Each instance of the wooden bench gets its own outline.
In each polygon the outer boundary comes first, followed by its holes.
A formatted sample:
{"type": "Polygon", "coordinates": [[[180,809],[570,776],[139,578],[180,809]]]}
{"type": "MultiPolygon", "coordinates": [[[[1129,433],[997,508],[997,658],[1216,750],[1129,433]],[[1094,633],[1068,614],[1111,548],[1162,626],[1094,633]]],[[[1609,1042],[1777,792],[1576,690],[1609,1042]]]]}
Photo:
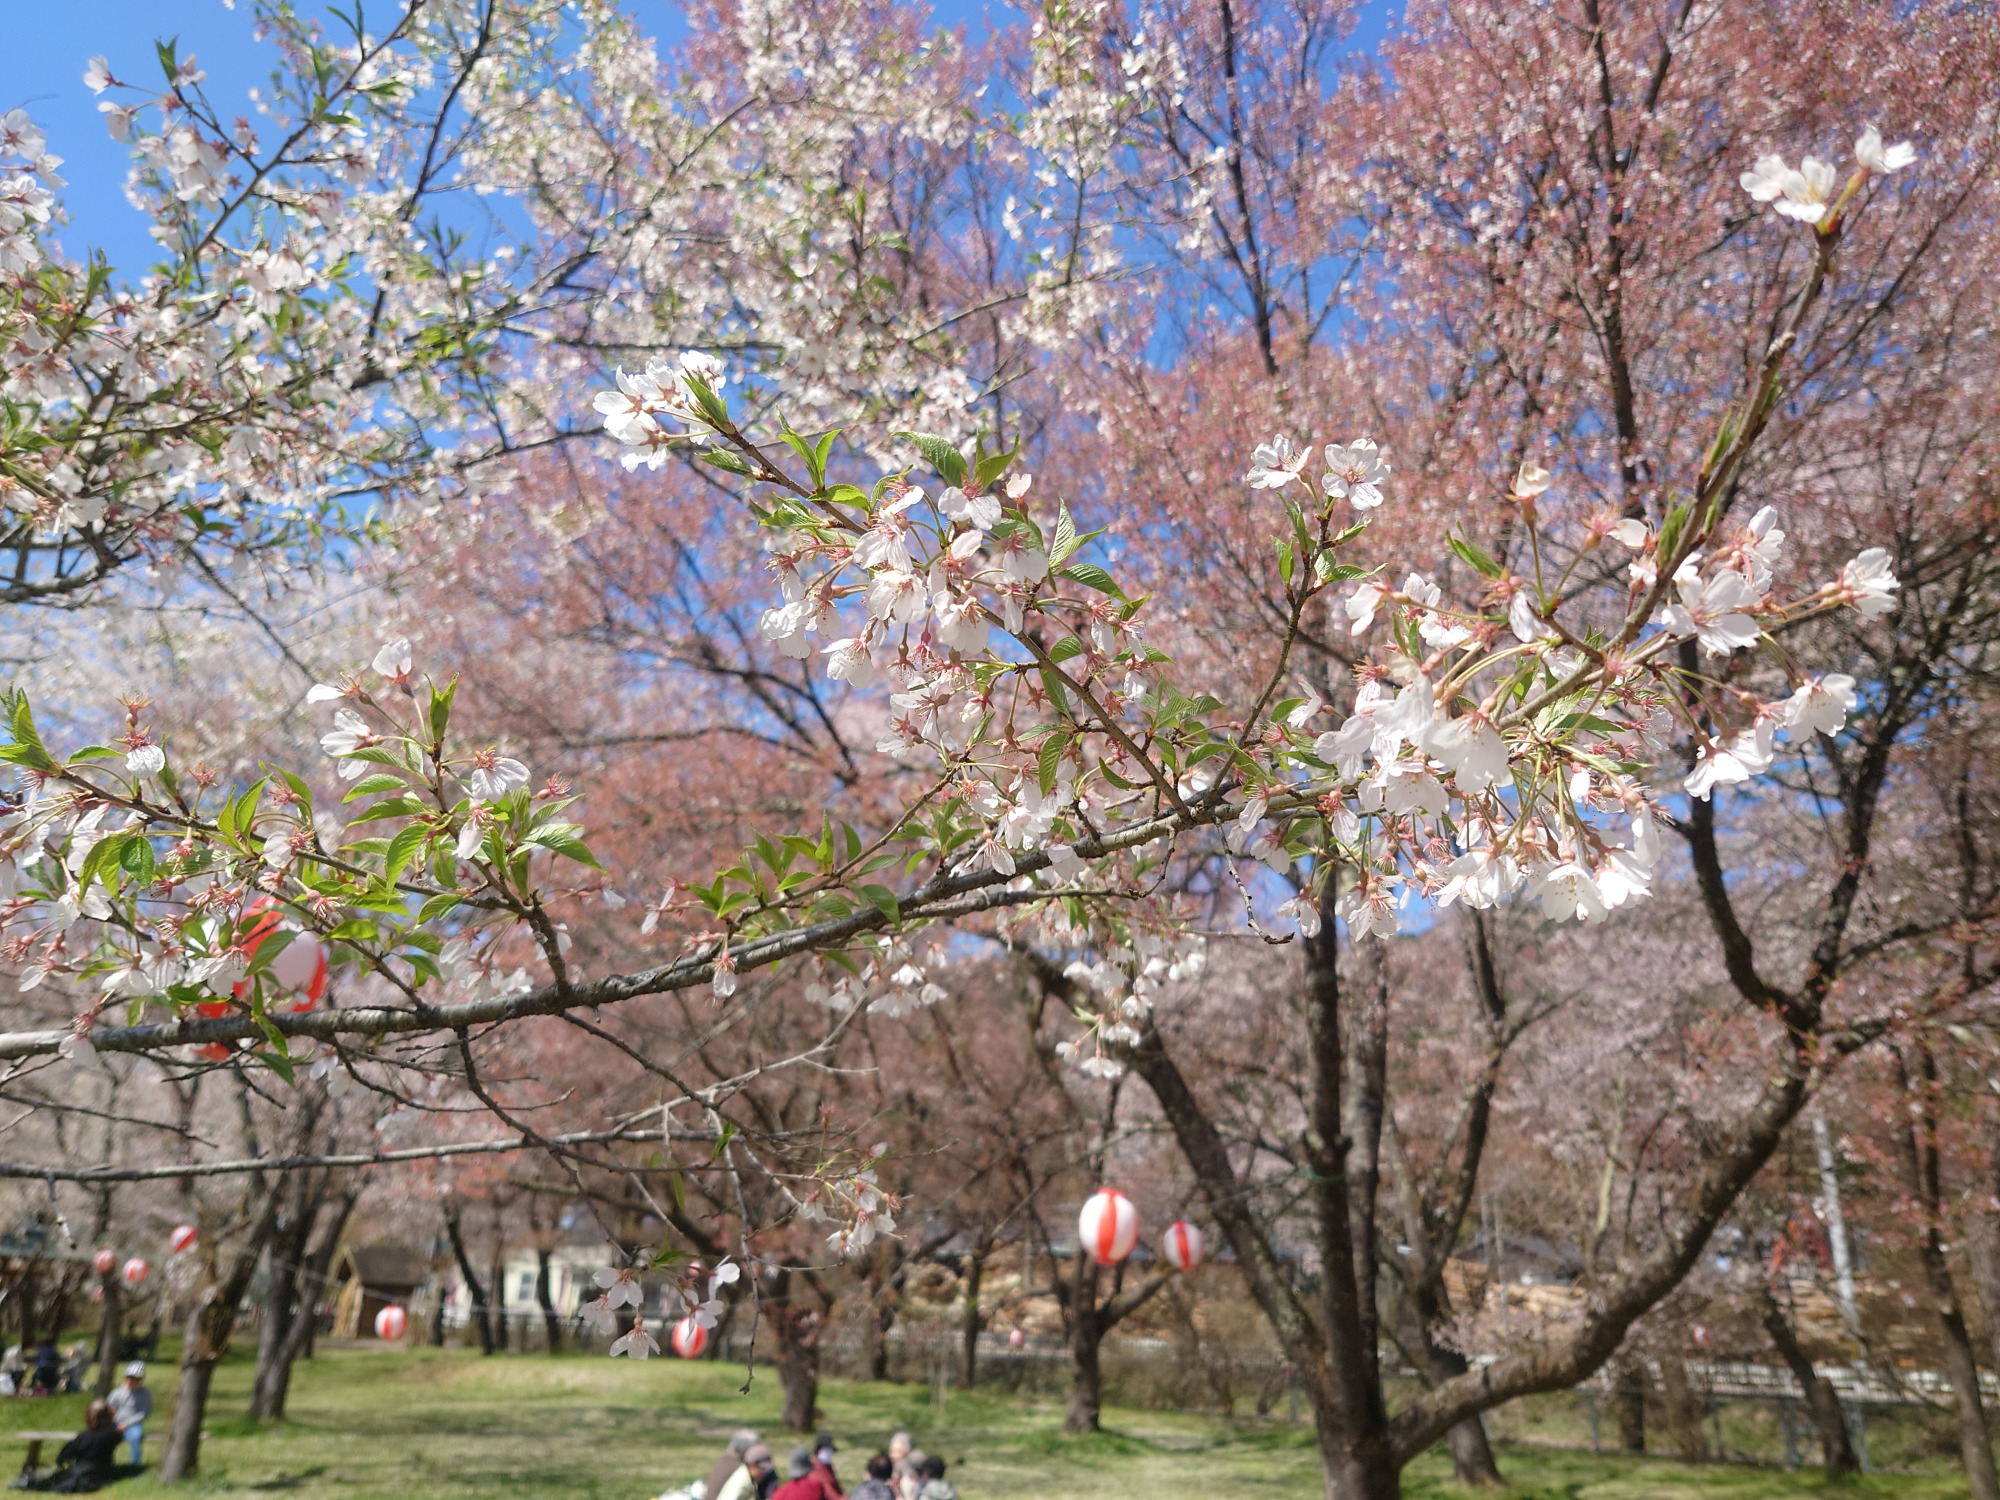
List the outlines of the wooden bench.
{"type": "Polygon", "coordinates": [[[18,1430],[7,1434],[12,1440],[27,1442],[27,1455],[21,1471],[23,1475],[32,1478],[37,1474],[41,1467],[42,1445],[46,1442],[66,1443],[77,1434],[75,1430],[18,1430]]]}

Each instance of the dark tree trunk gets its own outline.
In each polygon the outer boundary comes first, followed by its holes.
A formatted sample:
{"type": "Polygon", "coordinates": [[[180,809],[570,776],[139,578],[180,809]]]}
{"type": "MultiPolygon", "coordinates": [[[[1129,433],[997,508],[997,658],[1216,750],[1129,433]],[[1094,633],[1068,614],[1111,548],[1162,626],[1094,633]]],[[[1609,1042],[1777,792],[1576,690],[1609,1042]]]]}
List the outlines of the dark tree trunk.
{"type": "Polygon", "coordinates": [[[1705,1463],[1711,1457],[1699,1407],[1689,1380],[1685,1362],[1677,1353],[1660,1358],[1662,1397],[1669,1430],[1683,1458],[1692,1463],[1705,1463]]]}
{"type": "Polygon", "coordinates": [[[1648,1376],[1644,1361],[1633,1357],[1619,1365],[1616,1372],[1614,1403],[1616,1411],[1621,1451],[1630,1454],[1646,1453],[1646,1407],[1648,1376]]]}
{"type": "Polygon", "coordinates": [[[489,1313],[488,1292],[474,1270],[463,1236],[460,1209],[456,1197],[447,1198],[445,1221],[447,1234],[457,1265],[473,1304],[473,1316],[483,1355],[494,1354],[494,1335],[489,1313]]]}
{"type": "Polygon", "coordinates": [[[351,1188],[333,1201],[333,1210],[317,1245],[297,1263],[293,1280],[295,1303],[287,1318],[284,1336],[273,1353],[269,1377],[265,1374],[261,1343],[257,1392],[265,1396],[266,1410],[261,1414],[272,1419],[284,1418],[288,1398],[290,1378],[297,1360],[311,1357],[318,1326],[318,1302],[327,1282],[343,1231],[360,1192],[351,1188]]]}
{"type": "Polygon", "coordinates": [[[320,1208],[318,1194],[302,1190],[293,1206],[290,1220],[273,1235],[269,1251],[268,1277],[249,1414],[254,1419],[270,1419],[282,1414],[283,1397],[280,1389],[284,1355],[295,1315],[294,1304],[299,1288],[301,1264],[309,1245],[312,1226],[320,1208]]]}
{"type": "Polygon", "coordinates": [[[770,1308],[777,1350],[777,1370],[782,1393],[781,1421],[788,1430],[807,1434],[815,1430],[819,1376],[819,1335],[822,1318],[817,1310],[801,1306],[791,1293],[796,1285],[796,1278],[782,1272],[776,1280],[778,1298],[770,1308]]]}
{"type": "Polygon", "coordinates": [[[256,1218],[234,1250],[226,1269],[219,1269],[199,1296],[185,1328],[180,1386],[169,1441],[161,1463],[160,1480],[164,1483],[176,1482],[197,1473],[202,1428],[214,1365],[226,1354],[240,1304],[275,1224],[280,1189],[276,1186],[263,1189],[263,1202],[256,1218]]]}
{"type": "Polygon", "coordinates": [[[1305,943],[1305,1006],[1309,1058],[1309,1118],[1301,1150],[1310,1174],[1314,1215],[1324,1253],[1319,1304],[1325,1351],[1318,1379],[1309,1380],[1329,1495],[1344,1500],[1400,1500],[1400,1475],[1390,1439],[1387,1411],[1379,1376],[1372,1275],[1367,1281],[1368,1301],[1364,1307],[1355,1233],[1357,1219],[1340,1142],[1346,1118],[1342,1095],[1345,1080],[1338,967],[1338,930],[1329,890],[1319,933],[1305,943]]]}
{"type": "Polygon", "coordinates": [[[1926,1045],[1916,1048],[1918,1074],[1912,1079],[1900,1047],[1891,1051],[1898,1083],[1910,1107],[1904,1111],[1900,1142],[1906,1186],[1925,1214],[1924,1232],[1919,1242],[1919,1258],[1935,1309],[1948,1376],[1953,1389],[1961,1452],[1971,1500],[2000,1500],[2000,1486],[1985,1420],[1977,1363],[1948,1259],[1943,1231],[1943,1197],[1935,1099],[1939,1081],[1934,1056],[1926,1045]]]}
{"type": "Polygon", "coordinates": [[[1768,1336],[1801,1387],[1805,1404],[1820,1435],[1825,1472],[1829,1480],[1839,1480],[1859,1472],[1859,1463],[1852,1445],[1837,1392],[1829,1381],[1819,1377],[1811,1360],[1799,1341],[1767,1284],[1763,1294],[1762,1321],[1768,1336]]]}
{"type": "Polygon", "coordinates": [[[967,1257],[964,1317],[962,1327],[963,1357],[963,1387],[970,1391],[976,1385],[978,1341],[982,1326],[980,1295],[984,1267],[985,1251],[982,1247],[971,1252],[967,1257]]]}
{"type": "Polygon", "coordinates": [[[123,1320],[123,1288],[118,1273],[115,1269],[100,1278],[103,1290],[103,1316],[98,1343],[98,1368],[94,1393],[98,1399],[106,1398],[116,1381],[123,1320]]]}
{"type": "Polygon", "coordinates": [[[551,1279],[552,1253],[547,1247],[537,1247],[537,1274],[535,1288],[536,1298],[542,1312],[548,1353],[553,1354],[560,1352],[562,1337],[561,1321],[552,1298],[551,1279]]]}
{"type": "MultiPolygon", "coordinates": [[[[1073,1435],[1099,1431],[1102,1399],[1101,1361],[1101,1336],[1094,1310],[1086,1306],[1072,1321],[1070,1345],[1072,1377],[1065,1413],[1064,1431],[1073,1435]]],[[[1093,1276],[1086,1294],[1094,1300],[1095,1290],[1093,1276]]]]}
{"type": "Polygon", "coordinates": [[[893,1251],[885,1249],[879,1253],[864,1284],[869,1300],[864,1320],[865,1376],[867,1380],[881,1382],[889,1379],[889,1333],[896,1319],[896,1293],[893,1251]]]}

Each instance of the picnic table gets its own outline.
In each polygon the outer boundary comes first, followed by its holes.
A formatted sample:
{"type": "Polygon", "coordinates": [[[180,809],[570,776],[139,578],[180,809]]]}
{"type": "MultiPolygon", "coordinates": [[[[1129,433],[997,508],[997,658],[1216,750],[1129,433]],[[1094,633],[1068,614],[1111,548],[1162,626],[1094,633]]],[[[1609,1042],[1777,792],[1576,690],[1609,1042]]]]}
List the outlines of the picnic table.
{"type": "Polygon", "coordinates": [[[27,1455],[21,1471],[24,1476],[33,1477],[41,1468],[42,1443],[49,1442],[65,1443],[77,1434],[74,1429],[59,1430],[17,1430],[8,1435],[13,1439],[25,1441],[27,1445],[27,1455]]]}

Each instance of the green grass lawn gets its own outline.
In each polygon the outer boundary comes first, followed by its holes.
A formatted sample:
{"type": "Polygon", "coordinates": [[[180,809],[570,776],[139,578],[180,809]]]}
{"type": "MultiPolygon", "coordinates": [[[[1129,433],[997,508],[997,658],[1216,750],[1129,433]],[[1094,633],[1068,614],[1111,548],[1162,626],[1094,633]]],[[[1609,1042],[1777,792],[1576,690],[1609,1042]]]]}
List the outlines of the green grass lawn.
{"type": "MultiPolygon", "coordinates": [[[[640,1364],[597,1356],[482,1358],[468,1351],[328,1349],[296,1370],[289,1421],[263,1428],[243,1418],[252,1366],[245,1351],[218,1371],[199,1477],[178,1494],[293,1495],[309,1500],[497,1500],[501,1497],[576,1497],[580,1500],[638,1500],[701,1475],[734,1426],[757,1426],[783,1456],[791,1440],[775,1428],[779,1394],[773,1373],[760,1369],[750,1396],[737,1396],[742,1370],[662,1359],[640,1364]]],[[[1104,1433],[1082,1440],[1060,1435],[1060,1404],[1031,1398],[954,1391],[943,1414],[933,1412],[923,1387],[828,1382],[821,1395],[827,1425],[843,1443],[843,1474],[859,1477],[861,1459],[898,1427],[910,1429],[925,1450],[944,1454],[965,1499],[1090,1496],[1090,1500],[1231,1500],[1235,1497],[1314,1497],[1320,1493],[1316,1457],[1307,1430],[1287,1424],[1226,1423],[1191,1415],[1112,1409],[1104,1433]]],[[[1815,1479],[1771,1470],[1609,1458],[1510,1443],[1499,1449],[1512,1500],[1756,1500],[1820,1492],[1815,1479]]],[[[0,1400],[0,1431],[75,1427],[83,1397],[0,1400]]],[[[1956,1479],[1871,1476],[1837,1492],[1847,1497],[1947,1500],[1967,1493],[1956,1479]]],[[[1415,1500],[1462,1494],[1435,1453],[1411,1467],[1404,1492],[1415,1500]]],[[[150,1475],[115,1486],[110,1494],[149,1495],[158,1489],[150,1475]]],[[[153,1368],[162,1408],[175,1371],[164,1360],[153,1368]]],[[[0,1444],[0,1464],[11,1474],[23,1447],[11,1438],[0,1444]]],[[[156,1464],[162,1442],[149,1439],[147,1461],[156,1464]]],[[[163,1438],[165,1411],[151,1425],[163,1438]]]]}

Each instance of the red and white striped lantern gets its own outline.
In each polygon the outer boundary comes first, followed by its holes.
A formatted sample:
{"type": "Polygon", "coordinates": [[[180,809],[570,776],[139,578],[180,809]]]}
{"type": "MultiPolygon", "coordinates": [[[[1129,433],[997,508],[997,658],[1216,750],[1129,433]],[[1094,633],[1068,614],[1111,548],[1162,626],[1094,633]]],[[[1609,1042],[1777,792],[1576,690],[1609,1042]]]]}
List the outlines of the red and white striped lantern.
{"type": "Polygon", "coordinates": [[[1019,1328],[1015,1328],[1008,1334],[1008,1344],[1011,1349],[1019,1350],[1025,1346],[1025,1332],[1019,1328]]]}
{"type": "Polygon", "coordinates": [[[402,1306],[390,1305],[379,1310],[374,1321],[374,1330],[378,1339],[393,1342],[402,1338],[407,1328],[407,1312],[402,1306]]]}
{"type": "Polygon", "coordinates": [[[169,1251],[174,1254],[181,1254],[193,1246],[198,1240],[198,1228],[191,1224],[181,1224],[172,1230],[168,1238],[169,1251]]]}
{"type": "MultiPolygon", "coordinates": [[[[252,903],[245,911],[252,924],[239,934],[238,945],[252,960],[267,936],[285,929],[295,933],[290,943],[273,958],[265,972],[274,990],[292,997],[288,1007],[295,1012],[309,1011],[323,997],[328,981],[330,951],[325,943],[312,934],[284,923],[277,903],[266,896],[252,903]]],[[[247,999],[251,983],[247,979],[234,986],[234,997],[247,999]]]]}
{"type": "Polygon", "coordinates": [[[128,1286],[136,1287],[146,1280],[150,1270],[148,1263],[142,1258],[134,1257],[126,1261],[122,1269],[122,1277],[128,1286]]]}
{"type": "Polygon", "coordinates": [[[708,1345],[709,1332],[692,1314],[675,1323],[670,1339],[671,1347],[678,1356],[685,1359],[694,1359],[700,1356],[708,1345]]]}
{"type": "Polygon", "coordinates": [[[1203,1235],[1197,1227],[1184,1220],[1176,1220],[1168,1227],[1161,1242],[1162,1252],[1169,1263],[1179,1272],[1190,1272],[1202,1263],[1204,1252],[1203,1235]]]}
{"type": "Polygon", "coordinates": [[[94,1258],[94,1267],[98,1273],[108,1275],[116,1268],[117,1260],[114,1252],[107,1248],[98,1250],[94,1258]]]}
{"type": "Polygon", "coordinates": [[[1114,1265],[1123,1261],[1131,1252],[1137,1240],[1139,1224],[1136,1208],[1128,1197],[1118,1190],[1109,1187],[1098,1190],[1083,1206],[1079,1219],[1081,1243],[1099,1265],[1114,1265]]]}

